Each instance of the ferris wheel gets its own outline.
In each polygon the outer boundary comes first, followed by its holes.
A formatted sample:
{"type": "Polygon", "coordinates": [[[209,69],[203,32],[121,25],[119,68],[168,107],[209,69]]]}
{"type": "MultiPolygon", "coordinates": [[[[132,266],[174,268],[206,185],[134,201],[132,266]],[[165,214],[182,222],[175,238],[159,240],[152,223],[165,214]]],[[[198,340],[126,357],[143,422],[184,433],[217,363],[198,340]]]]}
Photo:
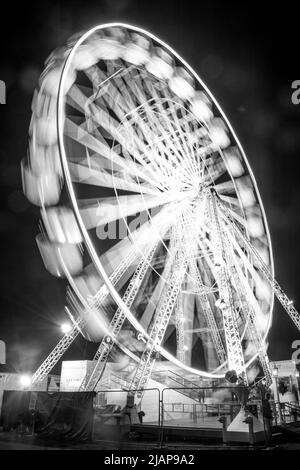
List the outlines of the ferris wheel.
{"type": "MultiPolygon", "coordinates": [[[[71,39],[67,45],[53,52],[48,59],[33,100],[28,161],[22,163],[23,187],[28,199],[41,207],[42,229],[36,240],[46,267],[54,275],[66,278],[69,282],[66,310],[74,325],[40,367],[33,378],[36,382],[51,369],[79,333],[90,340],[99,342],[94,369],[82,386],[85,390],[94,389],[114,348],[122,351],[136,364],[131,385],[132,390],[145,388],[158,356],[184,371],[201,377],[222,378],[228,370],[234,370],[248,382],[247,372],[259,359],[266,377],[269,369],[266,351],[266,338],[272,322],[274,288],[272,249],[265,213],[253,174],[240,143],[223,111],[207,87],[190,66],[171,48],[151,34],[139,28],[123,24],[114,23],[98,26],[71,39]]],[[[292,318],[297,325],[298,319],[296,312],[292,318]]]]}

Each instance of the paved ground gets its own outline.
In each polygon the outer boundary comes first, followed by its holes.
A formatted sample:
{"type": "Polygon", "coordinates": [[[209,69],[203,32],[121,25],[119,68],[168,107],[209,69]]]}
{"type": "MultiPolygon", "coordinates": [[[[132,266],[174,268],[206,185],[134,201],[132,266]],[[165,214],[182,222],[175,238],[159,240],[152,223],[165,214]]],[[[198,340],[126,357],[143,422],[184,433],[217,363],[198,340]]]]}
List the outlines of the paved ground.
{"type": "MultiPolygon", "coordinates": [[[[157,442],[144,442],[131,440],[122,442],[110,441],[98,441],[91,443],[69,444],[57,444],[50,442],[46,444],[36,439],[32,436],[22,436],[12,432],[8,433],[0,432],[0,450],[124,450],[128,451],[133,450],[154,450],[158,451],[163,450],[210,450],[249,450],[249,446],[227,446],[210,444],[202,445],[197,443],[177,442],[168,442],[161,445],[157,442]]],[[[300,442],[294,443],[290,442],[277,445],[275,447],[267,449],[262,445],[256,447],[257,452],[266,450],[270,451],[285,450],[300,450],[300,442]]]]}

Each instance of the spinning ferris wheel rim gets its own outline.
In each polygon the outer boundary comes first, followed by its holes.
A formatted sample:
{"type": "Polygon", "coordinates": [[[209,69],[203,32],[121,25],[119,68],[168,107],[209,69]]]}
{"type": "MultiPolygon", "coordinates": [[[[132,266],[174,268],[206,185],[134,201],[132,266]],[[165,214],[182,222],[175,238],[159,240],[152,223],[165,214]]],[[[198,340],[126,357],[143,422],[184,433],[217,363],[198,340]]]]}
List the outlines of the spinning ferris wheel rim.
{"type": "MultiPolygon", "coordinates": [[[[267,221],[263,205],[254,175],[241,144],[232,127],[221,107],[206,85],[188,63],[175,51],[169,46],[154,35],[143,29],[124,23],[114,22],[96,26],[85,33],[77,40],[68,55],[64,63],[59,85],[57,105],[57,122],[58,146],[65,180],[77,222],[90,256],[97,270],[103,279],[117,305],[121,308],[132,325],[136,330],[143,334],[145,338],[149,339],[149,335],[125,304],[110,280],[97,254],[86,228],[79,210],[71,176],[68,165],[68,159],[66,153],[63,139],[64,133],[64,90],[66,78],[77,49],[92,35],[98,31],[108,28],[118,27],[127,29],[144,35],[162,46],[174,56],[192,75],[205,91],[217,108],[229,129],[241,154],[255,191],[263,220],[270,258],[270,265],[272,273],[274,272],[273,258],[271,240],[267,221]]],[[[224,377],[224,374],[216,374],[203,371],[187,366],[172,355],[161,346],[157,349],[165,358],[181,368],[189,372],[203,377],[216,378],[224,377]]],[[[274,298],[272,294],[269,311],[268,322],[265,330],[263,339],[266,340],[272,321],[272,314],[274,298]]],[[[254,362],[259,353],[257,351],[245,365],[247,367],[254,362]]]]}

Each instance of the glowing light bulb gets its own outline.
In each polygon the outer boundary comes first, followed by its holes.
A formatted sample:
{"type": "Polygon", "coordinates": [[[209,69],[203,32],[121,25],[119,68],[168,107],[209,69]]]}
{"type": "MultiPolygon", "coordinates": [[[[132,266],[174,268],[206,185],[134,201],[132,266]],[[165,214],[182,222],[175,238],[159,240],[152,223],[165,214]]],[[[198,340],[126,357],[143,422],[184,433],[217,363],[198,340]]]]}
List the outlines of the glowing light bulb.
{"type": "Polygon", "coordinates": [[[21,386],[25,388],[31,385],[31,377],[29,375],[25,375],[25,374],[20,376],[20,382],[21,386]]]}
{"type": "Polygon", "coordinates": [[[61,326],[61,331],[65,334],[66,334],[70,332],[72,328],[70,324],[68,323],[63,323],[61,326]]]}

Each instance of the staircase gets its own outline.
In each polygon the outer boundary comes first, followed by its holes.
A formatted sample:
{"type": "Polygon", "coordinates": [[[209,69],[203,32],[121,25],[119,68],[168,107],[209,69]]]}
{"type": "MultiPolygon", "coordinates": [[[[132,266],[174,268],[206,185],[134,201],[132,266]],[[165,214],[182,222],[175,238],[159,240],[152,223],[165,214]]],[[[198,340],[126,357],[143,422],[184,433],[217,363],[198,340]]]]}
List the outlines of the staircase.
{"type": "MultiPolygon", "coordinates": [[[[199,401],[199,386],[195,383],[191,381],[184,378],[178,374],[170,370],[166,370],[162,371],[157,371],[151,374],[151,379],[163,385],[168,388],[173,388],[179,393],[197,402],[199,401]]],[[[124,374],[116,374],[110,371],[110,383],[115,385],[124,390],[129,390],[130,385],[130,381],[127,381],[128,373],[124,374]]]]}
{"type": "Polygon", "coordinates": [[[125,391],[129,390],[130,384],[130,382],[126,380],[126,379],[122,374],[118,375],[113,373],[110,373],[110,380],[111,384],[115,384],[119,386],[119,388],[120,388],[125,391]]]}
{"type": "Polygon", "coordinates": [[[161,383],[167,387],[176,389],[177,392],[181,394],[198,402],[199,400],[199,386],[195,383],[191,381],[186,379],[178,374],[170,370],[163,371],[157,371],[151,375],[151,378],[156,381],[161,383]]]}

